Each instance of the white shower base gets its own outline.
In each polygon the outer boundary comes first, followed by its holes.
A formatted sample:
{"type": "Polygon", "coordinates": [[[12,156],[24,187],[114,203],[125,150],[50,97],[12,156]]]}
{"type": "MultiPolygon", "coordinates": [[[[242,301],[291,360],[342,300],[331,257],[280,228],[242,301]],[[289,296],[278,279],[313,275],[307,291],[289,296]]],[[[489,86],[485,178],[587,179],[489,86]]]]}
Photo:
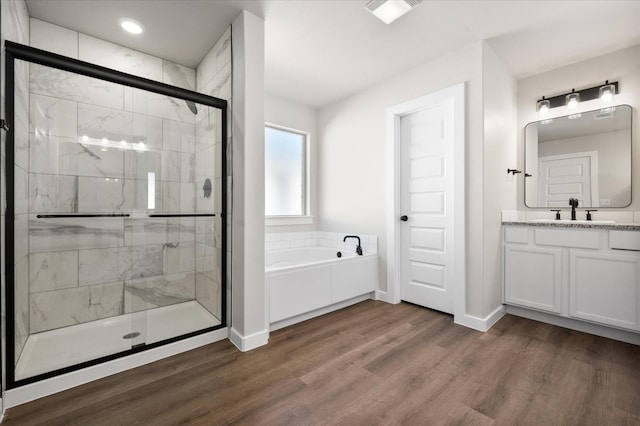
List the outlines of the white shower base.
{"type": "Polygon", "coordinates": [[[16,367],[15,378],[19,380],[128,350],[134,345],[142,343],[150,344],[192,332],[220,325],[220,321],[195,300],[182,303],[119,316],[39,333],[29,336],[16,367]],[[123,335],[137,331],[141,336],[131,339],[124,339],[123,335]]]}

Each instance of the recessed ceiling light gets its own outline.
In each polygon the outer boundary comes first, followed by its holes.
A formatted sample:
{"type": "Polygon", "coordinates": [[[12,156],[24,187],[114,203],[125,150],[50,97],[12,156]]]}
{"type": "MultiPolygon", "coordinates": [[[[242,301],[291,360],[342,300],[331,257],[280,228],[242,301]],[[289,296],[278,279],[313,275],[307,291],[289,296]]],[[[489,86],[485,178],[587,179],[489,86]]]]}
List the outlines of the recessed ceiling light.
{"type": "Polygon", "coordinates": [[[144,26],[137,21],[130,18],[121,18],[119,21],[120,26],[126,31],[132,34],[141,34],[144,30],[144,26]]]}
{"type": "Polygon", "coordinates": [[[421,0],[371,0],[366,4],[365,8],[385,23],[389,24],[397,19],[419,4],[421,0]]]}

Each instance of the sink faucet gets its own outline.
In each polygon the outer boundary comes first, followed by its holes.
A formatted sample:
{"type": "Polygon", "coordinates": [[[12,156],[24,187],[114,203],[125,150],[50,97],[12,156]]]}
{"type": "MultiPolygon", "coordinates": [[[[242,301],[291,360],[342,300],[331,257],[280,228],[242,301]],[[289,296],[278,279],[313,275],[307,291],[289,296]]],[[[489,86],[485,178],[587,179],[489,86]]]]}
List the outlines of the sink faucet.
{"type": "Polygon", "coordinates": [[[571,213],[571,220],[576,220],[576,207],[578,207],[579,200],[575,198],[570,198],[569,200],[569,204],[571,207],[572,208],[571,213]]]}
{"type": "Polygon", "coordinates": [[[363,254],[361,246],[361,241],[359,236],[353,235],[347,235],[343,238],[343,242],[347,242],[345,241],[349,238],[354,238],[358,240],[358,243],[356,249],[356,253],[359,255],[363,255],[363,254]]]}

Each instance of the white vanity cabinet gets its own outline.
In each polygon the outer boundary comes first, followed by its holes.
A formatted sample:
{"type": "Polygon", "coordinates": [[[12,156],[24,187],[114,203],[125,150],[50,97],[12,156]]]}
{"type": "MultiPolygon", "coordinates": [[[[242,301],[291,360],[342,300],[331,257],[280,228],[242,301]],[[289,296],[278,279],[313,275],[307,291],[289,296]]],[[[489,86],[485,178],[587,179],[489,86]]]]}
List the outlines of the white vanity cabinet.
{"type": "Polygon", "coordinates": [[[640,330],[640,325],[638,319],[640,268],[640,253],[631,253],[617,254],[571,250],[570,255],[569,286],[569,315],[572,317],[629,329],[640,330]]]}
{"type": "Polygon", "coordinates": [[[509,245],[505,245],[504,253],[505,259],[505,281],[504,302],[558,314],[562,313],[562,254],[560,249],[509,245]]]}
{"type": "Polygon", "coordinates": [[[640,232],[636,231],[589,228],[575,228],[528,226],[503,226],[504,248],[504,303],[562,316],[634,331],[640,331],[640,232]]]}

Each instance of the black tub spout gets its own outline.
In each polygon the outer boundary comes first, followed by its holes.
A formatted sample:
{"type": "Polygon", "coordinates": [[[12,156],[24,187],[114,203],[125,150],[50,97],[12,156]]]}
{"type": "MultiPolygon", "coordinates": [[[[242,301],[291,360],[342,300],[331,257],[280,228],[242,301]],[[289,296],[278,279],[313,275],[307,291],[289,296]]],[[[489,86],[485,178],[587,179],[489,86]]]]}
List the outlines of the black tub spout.
{"type": "Polygon", "coordinates": [[[356,235],[348,235],[343,238],[343,242],[347,242],[345,241],[349,238],[353,238],[357,239],[358,243],[356,249],[356,253],[359,255],[363,255],[363,251],[362,250],[360,237],[356,235]]]}

